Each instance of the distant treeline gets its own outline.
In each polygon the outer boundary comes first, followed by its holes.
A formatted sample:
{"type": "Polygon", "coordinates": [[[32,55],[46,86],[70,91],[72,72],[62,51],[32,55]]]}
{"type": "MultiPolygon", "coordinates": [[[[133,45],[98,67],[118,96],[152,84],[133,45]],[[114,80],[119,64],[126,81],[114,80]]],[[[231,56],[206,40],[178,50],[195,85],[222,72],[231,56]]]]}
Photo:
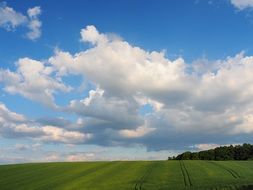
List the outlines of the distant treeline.
{"type": "Polygon", "coordinates": [[[231,146],[233,145],[228,146],[224,146],[218,147],[217,148],[204,151],[196,152],[192,152],[188,151],[178,155],[179,156],[173,157],[168,157],[169,160],[253,160],[253,145],[249,144],[242,144],[244,145],[239,145],[231,146]]]}

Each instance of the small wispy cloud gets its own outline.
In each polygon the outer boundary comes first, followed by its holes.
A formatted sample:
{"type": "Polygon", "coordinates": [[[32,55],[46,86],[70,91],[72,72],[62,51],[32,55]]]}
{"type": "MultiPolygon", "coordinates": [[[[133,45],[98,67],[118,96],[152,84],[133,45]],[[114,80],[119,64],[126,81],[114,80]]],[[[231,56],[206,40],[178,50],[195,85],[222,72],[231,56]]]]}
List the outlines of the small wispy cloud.
{"type": "Polygon", "coordinates": [[[253,0],[230,0],[231,4],[235,7],[240,10],[248,9],[249,8],[253,8],[253,0]]]}
{"type": "Polygon", "coordinates": [[[25,35],[28,39],[33,40],[34,40],[38,39],[41,35],[41,29],[42,23],[39,19],[39,15],[41,14],[41,8],[38,6],[31,8],[30,7],[27,11],[27,15],[26,15],[15,10],[11,7],[7,6],[7,2],[1,2],[0,5],[0,27],[1,27],[8,31],[14,31],[19,27],[25,27],[29,30],[25,35]]]}

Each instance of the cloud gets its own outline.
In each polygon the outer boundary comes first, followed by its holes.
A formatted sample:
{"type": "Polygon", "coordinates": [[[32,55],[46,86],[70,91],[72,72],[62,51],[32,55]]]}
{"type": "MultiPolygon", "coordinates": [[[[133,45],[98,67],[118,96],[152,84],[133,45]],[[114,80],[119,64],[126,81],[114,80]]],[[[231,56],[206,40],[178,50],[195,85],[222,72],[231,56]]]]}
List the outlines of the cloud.
{"type": "Polygon", "coordinates": [[[44,160],[48,162],[53,162],[61,160],[60,155],[55,153],[54,153],[47,155],[44,160]]]}
{"type": "Polygon", "coordinates": [[[39,6],[37,6],[33,8],[29,8],[27,11],[27,15],[28,13],[29,18],[34,19],[36,19],[38,16],[39,15],[41,14],[41,10],[39,6]]]}
{"type": "MultiPolygon", "coordinates": [[[[109,40],[109,37],[102,41],[98,40],[96,45],[92,48],[74,55],[71,55],[67,52],[56,52],[55,56],[49,59],[50,63],[55,66],[58,70],[70,73],[80,74],[84,76],[109,94],[119,97],[126,97],[129,95],[149,94],[147,95],[154,98],[158,93],[161,99],[162,98],[161,94],[169,95],[169,96],[173,102],[177,96],[179,102],[183,98],[188,95],[187,89],[193,87],[195,81],[185,73],[185,69],[186,65],[183,59],[179,58],[173,61],[166,59],[163,52],[147,52],[138,47],[134,47],[125,41],[118,40],[109,40]]],[[[83,37],[87,42],[94,43],[94,39],[86,36],[83,37]]],[[[99,34],[93,27],[92,32],[99,36],[108,37],[104,34],[99,34]]],[[[91,26],[88,26],[84,31],[89,32],[91,26]]]]}
{"type": "Polygon", "coordinates": [[[6,120],[10,122],[21,123],[25,121],[26,120],[24,116],[16,113],[14,112],[12,112],[9,110],[8,109],[4,104],[0,102],[0,115],[2,119],[2,120],[6,120]]]}
{"type": "Polygon", "coordinates": [[[40,20],[39,21],[38,17],[41,13],[41,11],[40,7],[37,6],[33,8],[29,8],[27,11],[28,17],[29,15],[30,20],[29,24],[26,26],[31,30],[26,34],[27,38],[28,38],[32,40],[35,40],[41,36],[41,28],[42,24],[40,20]]]}
{"type": "Polygon", "coordinates": [[[16,28],[17,26],[25,24],[27,21],[27,17],[25,16],[21,13],[16,12],[13,8],[6,6],[6,3],[1,3],[0,6],[0,26],[1,26],[7,30],[12,30],[16,28]]]}
{"type": "Polygon", "coordinates": [[[30,147],[30,146],[23,144],[16,144],[15,147],[17,150],[24,151],[29,149],[30,147]]]}
{"type": "MultiPolygon", "coordinates": [[[[68,142],[92,144],[107,146],[130,146],[141,145],[147,147],[147,151],[186,149],[197,144],[227,144],[245,141],[249,141],[252,134],[253,103],[252,99],[253,93],[253,56],[246,56],[244,51],[226,59],[212,61],[205,59],[200,59],[191,63],[186,63],[184,59],[180,57],[173,60],[168,59],[163,52],[154,51],[150,52],[130,44],[121,38],[113,38],[107,34],[101,33],[93,26],[88,26],[81,30],[81,41],[92,45],[88,49],[72,54],[58,49],[53,56],[42,62],[26,58],[18,61],[16,72],[1,70],[0,79],[4,84],[6,92],[22,94],[26,98],[46,104],[53,108],[57,107],[54,102],[54,93],[59,92],[67,92],[72,88],[63,83],[62,77],[77,75],[91,83],[94,89],[86,89],[90,92],[86,97],[73,99],[68,105],[58,110],[68,114],[74,114],[78,117],[77,121],[71,122],[63,119],[55,118],[50,119],[46,118],[37,121],[42,127],[39,131],[38,139],[66,143],[68,142]],[[140,114],[140,110],[147,105],[153,108],[146,114],[140,114]]],[[[14,124],[14,129],[30,136],[38,129],[23,124],[18,127],[14,124]]]]}
{"type": "MultiPolygon", "coordinates": [[[[251,134],[252,130],[251,127],[252,105],[251,96],[253,95],[252,86],[253,78],[251,72],[253,65],[253,57],[249,56],[245,56],[243,52],[233,57],[229,57],[224,60],[219,60],[211,61],[204,59],[198,60],[191,64],[187,64],[181,57],[174,60],[170,60],[166,58],[163,52],[148,52],[138,47],[132,46],[128,42],[119,39],[113,40],[108,35],[99,33],[94,26],[89,26],[82,30],[81,34],[83,42],[91,43],[93,47],[72,55],[69,53],[58,50],[55,55],[48,60],[61,74],[70,74],[81,75],[89,80],[100,89],[99,90],[91,91],[89,97],[82,100],[73,100],[70,104],[70,110],[78,115],[91,117],[98,119],[105,118],[111,112],[113,117],[108,117],[108,120],[113,120],[120,115],[126,116],[130,113],[141,118],[142,121],[146,123],[145,128],[139,128],[143,125],[140,123],[130,126],[124,125],[115,125],[118,127],[111,127],[115,133],[138,137],[130,142],[140,142],[154,149],[165,148],[169,148],[173,142],[180,142],[179,137],[186,139],[186,144],[181,146],[186,147],[191,143],[201,142],[204,138],[208,136],[219,141],[232,141],[232,138],[241,134],[251,134]],[[150,104],[154,109],[153,113],[146,117],[141,117],[137,111],[143,104],[150,104]],[[123,113],[118,103],[124,101],[122,108],[126,109],[123,113]],[[139,135],[145,130],[150,131],[148,135],[139,135]],[[127,105],[135,105],[133,109],[127,105]],[[206,65],[211,65],[207,69],[206,65]],[[121,128],[125,126],[125,130],[121,128]],[[165,143],[161,143],[162,139],[165,143]]],[[[96,126],[99,121],[89,120],[86,125],[96,126]]],[[[116,139],[115,135],[111,135],[106,137],[120,141],[125,141],[120,138],[116,139]]],[[[101,126],[108,129],[108,124],[101,122],[101,126]]],[[[131,122],[134,117],[126,119],[131,122]]],[[[101,136],[101,131],[98,132],[101,136]]]]}
{"type": "Polygon", "coordinates": [[[17,64],[16,62],[17,68],[16,73],[9,70],[0,70],[0,82],[5,84],[4,90],[9,93],[14,94],[19,94],[27,98],[41,103],[52,108],[56,108],[56,105],[54,103],[54,99],[53,94],[58,91],[68,92],[72,89],[70,87],[63,84],[61,80],[53,76],[53,71],[52,67],[46,65],[45,63],[27,58],[23,58],[18,60],[17,64]]]}
{"type": "Polygon", "coordinates": [[[89,42],[94,45],[106,43],[108,40],[108,39],[105,34],[100,34],[97,30],[93,25],[91,25],[87,26],[84,30],[83,28],[80,33],[81,35],[81,41],[85,42],[89,42]]]}
{"type": "Polygon", "coordinates": [[[140,125],[143,123],[142,119],[138,115],[138,104],[134,100],[120,99],[116,97],[106,97],[104,90],[99,89],[89,91],[89,97],[79,101],[75,100],[71,101],[69,106],[67,110],[73,113],[75,113],[81,116],[95,118],[100,121],[106,125],[110,125],[108,127],[117,129],[122,128],[134,128],[138,125],[140,125]]]}
{"type": "Polygon", "coordinates": [[[248,8],[252,8],[253,6],[253,0],[230,0],[231,4],[240,10],[246,9],[248,8]]]}
{"type": "Polygon", "coordinates": [[[66,161],[70,161],[72,162],[79,161],[92,160],[94,158],[95,154],[93,153],[71,153],[73,154],[69,154],[66,158],[66,161]]]}
{"type": "Polygon", "coordinates": [[[196,148],[201,151],[204,150],[206,150],[213,149],[220,146],[219,144],[198,144],[194,146],[196,148]]]}
{"type": "Polygon", "coordinates": [[[235,146],[240,144],[216,144],[212,143],[210,144],[198,144],[194,145],[194,148],[196,148],[200,151],[205,150],[214,149],[221,146],[228,146],[232,145],[235,146]]]}
{"type": "Polygon", "coordinates": [[[26,158],[23,156],[14,156],[16,157],[12,156],[7,156],[1,155],[0,158],[0,163],[4,164],[17,163],[21,163],[30,162],[31,160],[26,158]]]}
{"type": "Polygon", "coordinates": [[[87,134],[69,130],[66,129],[61,126],[57,126],[42,125],[39,123],[34,122],[27,119],[24,116],[11,111],[2,103],[0,105],[0,133],[3,137],[14,138],[30,138],[38,141],[45,142],[52,142],[59,143],[74,144],[83,143],[87,140],[91,138],[92,138],[92,134],[87,134]]]}
{"type": "Polygon", "coordinates": [[[31,145],[25,144],[16,144],[14,150],[25,151],[30,150],[34,150],[34,151],[39,149],[42,145],[43,144],[37,143],[31,145]]]}
{"type": "Polygon", "coordinates": [[[19,12],[18,12],[11,7],[8,7],[6,3],[2,2],[1,4],[0,2],[0,27],[4,28],[8,31],[12,31],[21,26],[28,28],[29,30],[26,35],[27,38],[31,40],[35,40],[39,38],[41,35],[41,29],[42,23],[39,19],[39,15],[41,14],[41,10],[39,6],[37,6],[33,8],[29,8],[27,11],[27,16],[19,12]]]}
{"type": "Polygon", "coordinates": [[[141,126],[134,130],[127,130],[129,129],[120,130],[119,133],[121,136],[128,138],[136,138],[144,136],[149,133],[155,130],[155,128],[150,128],[143,126],[141,126]]]}
{"type": "Polygon", "coordinates": [[[43,117],[38,119],[35,121],[43,125],[59,126],[62,126],[71,128],[73,127],[73,123],[72,123],[66,119],[62,117],[56,117],[58,118],[52,117],[43,117]]]}
{"type": "Polygon", "coordinates": [[[93,136],[90,134],[86,134],[74,131],[68,131],[65,129],[57,127],[49,126],[44,126],[43,125],[42,130],[44,133],[39,139],[40,139],[46,142],[49,141],[54,142],[58,142],[70,144],[74,144],[83,143],[87,140],[91,138],[93,136]]]}

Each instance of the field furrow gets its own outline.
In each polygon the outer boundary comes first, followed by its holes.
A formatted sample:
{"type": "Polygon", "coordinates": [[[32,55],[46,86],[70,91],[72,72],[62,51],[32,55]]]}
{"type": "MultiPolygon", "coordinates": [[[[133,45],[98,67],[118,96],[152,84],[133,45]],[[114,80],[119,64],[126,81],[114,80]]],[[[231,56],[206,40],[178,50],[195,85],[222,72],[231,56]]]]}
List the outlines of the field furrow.
{"type": "Polygon", "coordinates": [[[180,166],[184,180],[185,186],[192,186],[192,181],[191,181],[189,173],[184,163],[184,161],[180,160],[179,163],[180,161],[180,166]]]}
{"type": "Polygon", "coordinates": [[[147,178],[152,172],[153,167],[154,169],[155,164],[153,163],[151,163],[148,167],[145,173],[144,174],[138,181],[135,185],[134,189],[137,190],[142,190],[143,184],[147,178]]]}
{"type": "Polygon", "coordinates": [[[211,161],[211,163],[216,165],[227,171],[229,173],[235,178],[240,178],[240,175],[234,170],[230,168],[220,164],[217,162],[211,161]]]}

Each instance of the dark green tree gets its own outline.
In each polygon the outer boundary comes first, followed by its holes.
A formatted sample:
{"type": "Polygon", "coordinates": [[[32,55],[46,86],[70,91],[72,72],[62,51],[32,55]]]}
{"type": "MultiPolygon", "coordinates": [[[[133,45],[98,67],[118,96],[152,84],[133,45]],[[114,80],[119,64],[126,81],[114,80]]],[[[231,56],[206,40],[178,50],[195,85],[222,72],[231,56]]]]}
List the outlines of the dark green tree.
{"type": "Polygon", "coordinates": [[[181,154],[180,154],[173,159],[178,160],[252,160],[253,158],[253,145],[244,143],[246,144],[233,146],[233,145],[228,146],[224,146],[218,147],[217,148],[204,151],[197,152],[193,152],[193,153],[188,151],[181,154]]]}

